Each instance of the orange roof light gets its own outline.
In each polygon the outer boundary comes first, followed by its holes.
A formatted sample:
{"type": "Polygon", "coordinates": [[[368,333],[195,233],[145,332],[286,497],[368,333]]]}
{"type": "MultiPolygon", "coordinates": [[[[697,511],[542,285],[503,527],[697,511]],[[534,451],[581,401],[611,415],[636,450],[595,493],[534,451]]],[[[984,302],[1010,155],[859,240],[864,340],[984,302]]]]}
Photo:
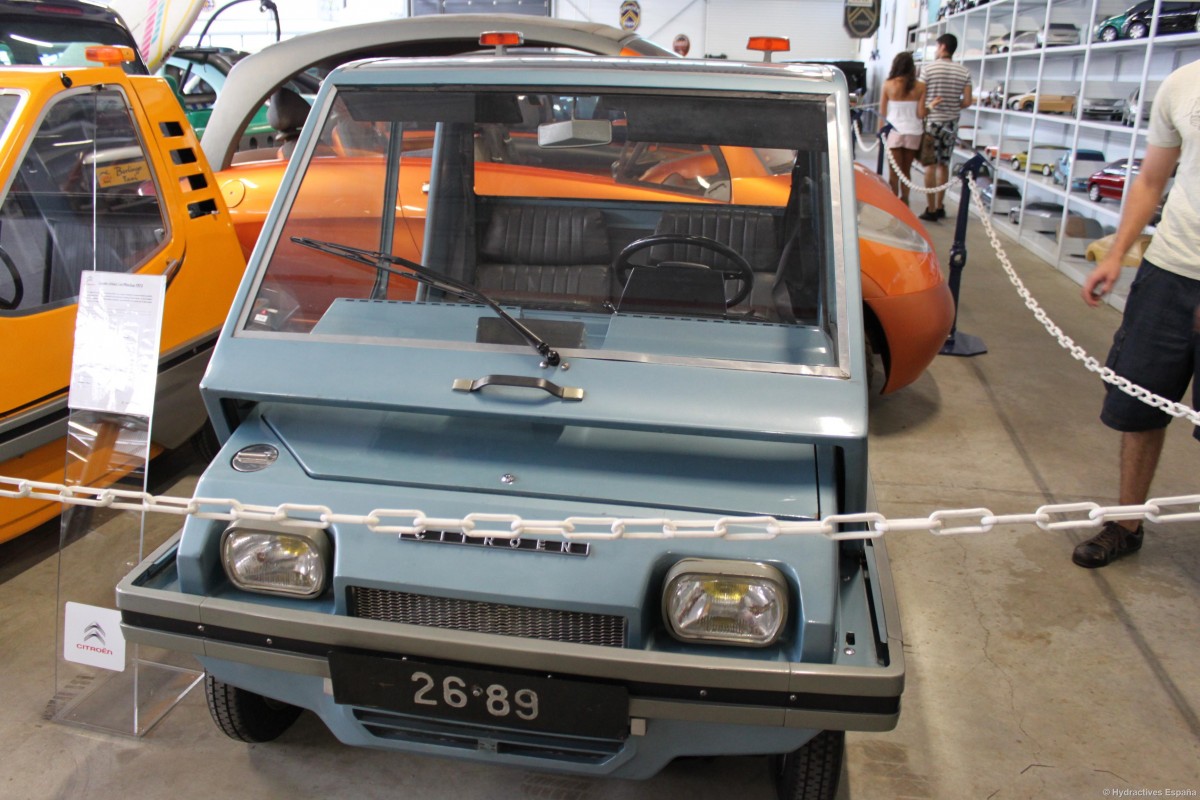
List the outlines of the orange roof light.
{"type": "Polygon", "coordinates": [[[137,58],[134,49],[126,46],[91,46],[86,48],[85,55],[87,60],[101,63],[107,66],[116,66],[128,62],[132,62],[137,58]]]}
{"type": "Polygon", "coordinates": [[[495,46],[497,55],[503,55],[507,47],[514,46],[520,46],[525,42],[521,33],[513,31],[491,31],[482,33],[479,38],[479,44],[482,46],[495,46]]]}
{"type": "Polygon", "coordinates": [[[790,50],[790,39],[786,37],[759,36],[750,37],[746,48],[752,51],[765,52],[764,61],[771,62],[771,54],[774,52],[786,52],[790,50]]]}

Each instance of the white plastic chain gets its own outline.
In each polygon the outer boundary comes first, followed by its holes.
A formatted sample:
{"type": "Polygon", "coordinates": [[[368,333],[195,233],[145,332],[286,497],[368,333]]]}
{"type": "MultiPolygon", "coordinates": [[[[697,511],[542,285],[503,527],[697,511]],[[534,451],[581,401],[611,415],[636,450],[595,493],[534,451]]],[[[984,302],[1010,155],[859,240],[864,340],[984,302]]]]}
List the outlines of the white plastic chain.
{"type": "Polygon", "coordinates": [[[1090,355],[1059,328],[1034,299],[1017,274],[1003,248],[977,187],[974,175],[968,173],[966,177],[971,195],[993,248],[1003,268],[1027,307],[1064,349],[1089,370],[1097,374],[1106,382],[1144,403],[1167,413],[1176,418],[1186,419],[1194,425],[1200,425],[1200,412],[1186,405],[1160,396],[1122,377],[1090,355]]]}
{"type": "Polygon", "coordinates": [[[882,146],[887,159],[892,171],[904,185],[913,191],[920,193],[930,194],[944,191],[955,186],[961,180],[956,176],[951,176],[947,182],[939,186],[933,187],[919,186],[911,181],[909,177],[901,172],[890,149],[886,143],[886,137],[877,137],[875,144],[870,147],[865,145],[859,124],[855,122],[853,126],[853,131],[859,146],[867,152],[873,151],[877,147],[882,146]]]}
{"type": "Polygon", "coordinates": [[[770,516],[731,516],[702,519],[571,517],[559,520],[526,520],[516,515],[478,513],[459,518],[436,518],[414,509],[376,509],[365,515],[336,513],[327,506],[307,504],[251,505],[227,498],[172,497],[127,490],[102,489],[32,481],[0,476],[0,497],[50,500],[66,504],[190,516],[209,520],[270,522],[298,528],[323,528],[333,524],[363,525],[375,533],[396,535],[446,531],[471,537],[511,540],[528,535],[556,535],[568,540],[587,540],[705,538],[736,541],[767,540],[793,535],[820,535],[832,540],[877,538],[888,532],[926,531],[938,535],[981,534],[991,532],[996,526],[1032,524],[1046,531],[1100,528],[1107,521],[1142,519],[1159,524],[1200,521],[1200,495],[1154,498],[1141,505],[1105,506],[1090,502],[1044,505],[1031,513],[998,515],[986,508],[938,510],[926,517],[889,519],[879,512],[833,515],[810,521],[780,520],[770,516]],[[841,530],[842,525],[863,525],[865,530],[841,530]]]}

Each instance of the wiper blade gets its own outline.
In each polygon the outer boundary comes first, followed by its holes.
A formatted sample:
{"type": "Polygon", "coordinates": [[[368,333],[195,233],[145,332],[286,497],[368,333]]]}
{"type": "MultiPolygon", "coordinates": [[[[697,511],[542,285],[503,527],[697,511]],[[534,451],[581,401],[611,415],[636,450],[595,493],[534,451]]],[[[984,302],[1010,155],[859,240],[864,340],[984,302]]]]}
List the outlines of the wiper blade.
{"type": "Polygon", "coordinates": [[[558,366],[561,360],[559,354],[534,332],[503,309],[497,302],[474,286],[436,272],[410,260],[380,252],[357,248],[347,245],[304,237],[291,237],[291,241],[299,245],[365,265],[377,270],[413,280],[487,306],[524,339],[544,360],[546,366],[558,366]],[[405,268],[399,270],[387,264],[394,264],[405,268]]]}

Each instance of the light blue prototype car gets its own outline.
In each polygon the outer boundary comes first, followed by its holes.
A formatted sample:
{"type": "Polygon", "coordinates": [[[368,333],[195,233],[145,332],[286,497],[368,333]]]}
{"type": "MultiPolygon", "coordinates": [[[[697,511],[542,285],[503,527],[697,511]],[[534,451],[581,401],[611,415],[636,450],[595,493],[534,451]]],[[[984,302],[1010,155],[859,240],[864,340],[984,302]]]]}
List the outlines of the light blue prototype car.
{"type": "Polygon", "coordinates": [[[205,666],[210,711],[226,734],[247,741],[271,740],[308,708],[344,743],[588,775],[646,778],[680,755],[768,754],[783,797],[834,797],[846,730],[888,731],[897,723],[904,673],[896,604],[883,540],[854,538],[863,518],[829,519],[869,511],[866,368],[847,92],[841,73],[823,66],[500,54],[454,58],[359,62],[334,71],[324,83],[263,230],[202,388],[223,448],[201,479],[196,496],[287,508],[281,520],[243,513],[229,522],[195,517],[117,587],[129,639],[195,654],[205,666]],[[796,532],[824,518],[838,536],[796,532]]]}

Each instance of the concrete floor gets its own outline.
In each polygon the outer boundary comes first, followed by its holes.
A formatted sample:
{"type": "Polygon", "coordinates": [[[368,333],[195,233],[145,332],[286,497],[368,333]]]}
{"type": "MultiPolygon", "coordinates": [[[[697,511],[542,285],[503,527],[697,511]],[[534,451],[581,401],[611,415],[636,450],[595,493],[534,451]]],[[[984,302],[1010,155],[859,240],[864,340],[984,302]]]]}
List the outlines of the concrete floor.
{"type": "MultiPolygon", "coordinates": [[[[1200,791],[1200,624],[1200,525],[1149,526],[1143,552],[1101,571],[1085,571],[1070,564],[1070,550],[1082,536],[1014,526],[978,536],[937,537],[921,532],[890,536],[889,543],[904,627],[908,680],[899,727],[888,734],[850,734],[841,796],[851,798],[1098,798],[1145,790],[1140,796],[1196,796],[1200,791]]],[[[37,562],[37,544],[0,547],[0,662],[0,798],[148,797],[213,798],[391,797],[586,800],[605,798],[767,798],[773,796],[763,758],[679,761],[650,782],[592,781],[343,747],[309,714],[275,743],[250,747],[223,737],[208,718],[202,693],[194,691],[158,726],[139,741],[46,722],[42,716],[54,691],[56,557],[37,562]]],[[[984,338],[991,352],[973,359],[939,358],[915,385],[874,405],[870,456],[882,511],[893,516],[925,515],[934,509],[985,506],[998,513],[1030,512],[1042,504],[1086,500],[1115,504],[1117,437],[1096,421],[1101,384],[1057,345],[1027,311],[1001,271],[977,222],[972,222],[959,328],[984,338]]],[[[1025,281],[1056,322],[1090,352],[1102,357],[1120,316],[1112,309],[1088,310],[1067,278],[1013,247],[1014,262],[1025,281]]],[[[1172,425],[1154,496],[1197,493],[1197,445],[1186,422],[1172,425]]],[[[190,477],[197,465],[175,461],[160,480],[190,477]]],[[[931,226],[944,259],[949,248],[951,223],[931,226]]]]}

